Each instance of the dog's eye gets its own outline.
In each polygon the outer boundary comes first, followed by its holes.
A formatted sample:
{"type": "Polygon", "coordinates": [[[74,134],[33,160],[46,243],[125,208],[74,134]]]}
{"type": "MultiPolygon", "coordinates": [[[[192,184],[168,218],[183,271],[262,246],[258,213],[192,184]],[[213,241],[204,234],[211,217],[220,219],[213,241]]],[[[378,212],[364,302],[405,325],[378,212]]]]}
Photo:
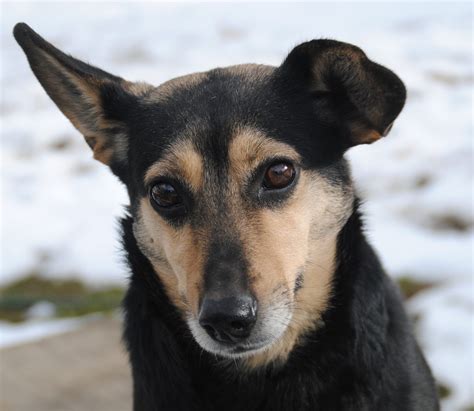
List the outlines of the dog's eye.
{"type": "Polygon", "coordinates": [[[286,187],[292,183],[295,177],[296,172],[294,167],[291,163],[283,162],[282,163],[274,164],[267,168],[265,172],[263,183],[264,187],[268,189],[281,189],[286,187]]]}
{"type": "Polygon", "coordinates": [[[150,195],[153,201],[160,207],[164,208],[168,208],[179,205],[183,202],[182,201],[174,186],[168,183],[163,182],[153,185],[150,191],[150,195]]]}

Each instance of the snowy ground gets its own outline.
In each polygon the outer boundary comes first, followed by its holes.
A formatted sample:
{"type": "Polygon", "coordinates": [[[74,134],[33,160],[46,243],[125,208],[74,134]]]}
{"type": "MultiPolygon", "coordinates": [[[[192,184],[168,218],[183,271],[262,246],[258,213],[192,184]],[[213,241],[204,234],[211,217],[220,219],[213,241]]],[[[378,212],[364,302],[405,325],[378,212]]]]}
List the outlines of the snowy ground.
{"type": "Polygon", "coordinates": [[[257,62],[277,65],[291,48],[302,41],[319,37],[329,37],[357,44],[373,59],[391,68],[403,78],[409,90],[408,103],[389,138],[372,146],[357,147],[349,155],[358,187],[364,198],[369,236],[393,277],[407,276],[436,284],[432,289],[422,292],[408,303],[411,313],[420,315],[417,327],[420,341],[437,378],[452,389],[452,393],[444,402],[444,409],[458,411],[474,405],[473,362],[474,293],[473,284],[473,207],[472,186],[473,164],[472,103],[472,7],[470,3],[430,3],[250,4],[233,4],[79,3],[54,3],[4,3],[1,25],[1,137],[2,253],[0,279],[1,284],[31,272],[52,276],[79,276],[91,283],[125,282],[126,276],[118,248],[116,221],[127,201],[124,189],[104,167],[92,160],[89,150],[81,137],[53,105],[30,72],[20,48],[13,41],[11,30],[16,21],[24,21],[62,49],[128,79],[158,83],[184,73],[245,62],[257,62]]]}
{"type": "Polygon", "coordinates": [[[25,343],[49,336],[71,331],[80,327],[84,322],[80,319],[72,318],[74,319],[66,319],[42,321],[29,321],[24,323],[16,324],[0,321],[0,348],[4,348],[19,344],[20,343],[25,343]]]}

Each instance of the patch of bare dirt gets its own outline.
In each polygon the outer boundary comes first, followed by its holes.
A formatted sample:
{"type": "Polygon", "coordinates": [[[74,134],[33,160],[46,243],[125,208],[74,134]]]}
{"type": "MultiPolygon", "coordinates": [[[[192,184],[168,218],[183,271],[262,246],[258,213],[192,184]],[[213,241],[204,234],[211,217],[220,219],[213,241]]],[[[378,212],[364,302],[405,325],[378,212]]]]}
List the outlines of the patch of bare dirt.
{"type": "Polygon", "coordinates": [[[109,318],[95,321],[75,331],[60,335],[46,338],[39,341],[0,350],[0,409],[4,411],[94,411],[128,411],[132,409],[132,389],[130,373],[126,355],[120,341],[121,335],[120,320],[109,318]]]}

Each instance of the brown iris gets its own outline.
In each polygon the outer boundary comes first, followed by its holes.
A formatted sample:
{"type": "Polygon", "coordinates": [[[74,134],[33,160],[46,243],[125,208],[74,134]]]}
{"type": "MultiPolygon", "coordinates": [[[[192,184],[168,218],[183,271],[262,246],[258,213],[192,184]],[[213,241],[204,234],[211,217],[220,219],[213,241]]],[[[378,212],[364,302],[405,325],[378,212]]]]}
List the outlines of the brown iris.
{"type": "Polygon", "coordinates": [[[150,194],[154,202],[160,207],[167,208],[175,206],[181,204],[181,199],[175,188],[171,184],[162,182],[164,183],[159,183],[154,185],[151,189],[150,194]]]}
{"type": "Polygon", "coordinates": [[[284,162],[280,163],[274,164],[267,168],[264,177],[264,186],[268,189],[281,189],[286,187],[292,183],[296,174],[294,166],[289,163],[284,162]]]}

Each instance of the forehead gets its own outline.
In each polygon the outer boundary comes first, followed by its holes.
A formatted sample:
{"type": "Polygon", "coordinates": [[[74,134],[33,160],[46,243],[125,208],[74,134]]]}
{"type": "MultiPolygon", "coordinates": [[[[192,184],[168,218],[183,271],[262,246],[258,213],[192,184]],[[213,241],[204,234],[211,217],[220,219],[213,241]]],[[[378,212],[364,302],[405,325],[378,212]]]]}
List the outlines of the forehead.
{"type": "Polygon", "coordinates": [[[232,67],[212,70],[208,72],[192,74],[169,81],[154,89],[135,107],[130,126],[132,138],[130,144],[130,152],[131,163],[142,177],[153,164],[167,156],[171,158],[177,153],[187,152],[187,163],[197,165],[197,156],[191,152],[195,152],[213,169],[223,169],[228,164],[232,141],[238,136],[232,152],[235,158],[237,152],[251,154],[257,146],[262,157],[264,148],[274,151],[273,155],[284,146],[293,148],[299,155],[308,159],[315,159],[314,153],[321,153],[325,150],[317,147],[324,140],[321,136],[328,134],[317,123],[310,101],[302,102],[308,96],[295,96],[286,83],[279,78],[277,69],[269,66],[255,65],[241,65],[232,67]]]}
{"type": "Polygon", "coordinates": [[[202,187],[204,175],[219,176],[219,170],[215,170],[215,164],[220,162],[220,170],[232,175],[237,178],[244,178],[261,163],[269,159],[286,159],[298,162],[301,158],[294,148],[286,144],[270,138],[260,131],[251,127],[240,127],[233,130],[231,137],[228,141],[228,150],[224,158],[218,160],[211,158],[212,153],[203,153],[193,139],[180,139],[169,146],[158,160],[147,169],[144,180],[146,184],[152,182],[156,177],[166,175],[178,176],[198,191],[202,187]]]}

